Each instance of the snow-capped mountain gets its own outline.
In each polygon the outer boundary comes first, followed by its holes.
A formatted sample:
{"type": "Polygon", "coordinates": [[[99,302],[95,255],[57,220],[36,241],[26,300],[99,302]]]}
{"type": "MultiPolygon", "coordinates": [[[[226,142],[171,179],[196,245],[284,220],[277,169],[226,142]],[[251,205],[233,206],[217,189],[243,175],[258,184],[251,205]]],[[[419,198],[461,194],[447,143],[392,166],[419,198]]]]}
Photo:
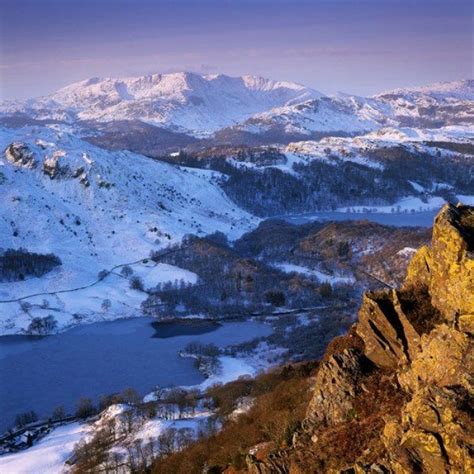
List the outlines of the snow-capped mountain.
{"type": "Polygon", "coordinates": [[[452,125],[472,125],[474,121],[474,80],[461,80],[463,81],[443,82],[421,87],[396,89],[374,96],[373,99],[383,106],[388,106],[386,113],[398,122],[400,126],[411,126],[427,128],[434,128],[452,125]]]}
{"type": "MultiPolygon", "coordinates": [[[[55,254],[63,264],[40,278],[26,278],[22,281],[0,282],[0,301],[32,294],[81,287],[95,281],[99,271],[121,264],[147,258],[151,250],[162,248],[190,233],[200,235],[220,231],[234,238],[258,224],[258,220],[235,205],[215,182],[220,178],[218,172],[183,169],[128,152],[111,152],[98,148],[71,135],[50,128],[29,127],[20,129],[0,129],[0,149],[5,151],[0,158],[0,191],[2,198],[2,211],[0,215],[0,250],[23,248],[39,254],[55,254]]],[[[84,291],[28,298],[29,308],[25,311],[18,302],[0,305],[0,333],[13,333],[27,328],[32,318],[53,314],[60,327],[105,317],[101,304],[105,298],[113,299],[113,306],[107,312],[108,318],[135,315],[146,296],[129,288],[129,282],[119,275],[111,274],[106,280],[84,291]]],[[[196,276],[173,266],[152,266],[148,265],[133,265],[134,274],[143,278],[146,288],[168,280],[196,281],[196,276]]]]}
{"type": "Polygon", "coordinates": [[[279,142],[284,143],[297,139],[317,138],[330,135],[359,135],[386,127],[436,128],[454,125],[471,125],[474,121],[474,80],[469,80],[441,83],[423,87],[396,89],[367,98],[344,94],[329,97],[305,86],[290,82],[280,82],[253,76],[232,77],[224,75],[201,75],[185,72],[169,74],[158,74],[126,79],[94,78],[73,84],[45,97],[23,101],[0,103],[0,117],[19,116],[42,120],[57,120],[90,128],[102,134],[105,126],[115,139],[118,133],[123,139],[123,133],[115,128],[120,121],[139,123],[155,129],[140,131],[140,141],[158,134],[153,140],[157,146],[167,148],[175,142],[177,147],[182,147],[187,138],[215,138],[215,144],[226,143],[243,144],[279,142]]]}
{"type": "Polygon", "coordinates": [[[322,94],[299,84],[288,82],[280,82],[253,76],[232,77],[224,75],[200,75],[187,72],[168,74],[156,74],[134,78],[116,79],[108,78],[104,79],[94,78],[70,85],[48,96],[33,100],[5,103],[0,110],[4,113],[21,112],[38,119],[114,121],[119,120],[139,120],[172,129],[198,135],[207,134],[244,120],[252,115],[272,108],[299,102],[321,96],[322,94]]]}
{"type": "Polygon", "coordinates": [[[331,97],[326,96],[299,103],[276,108],[253,116],[242,123],[231,127],[227,132],[227,136],[244,132],[259,135],[279,136],[280,141],[310,137],[316,138],[329,134],[359,135],[387,127],[406,127],[435,128],[454,125],[472,125],[474,121],[474,80],[465,80],[438,84],[416,88],[399,89],[367,98],[344,94],[331,97]]]}
{"type": "Polygon", "coordinates": [[[398,88],[378,94],[373,97],[380,98],[385,98],[391,96],[402,96],[406,98],[410,97],[412,98],[426,96],[431,97],[438,100],[447,99],[474,100],[474,80],[470,79],[456,81],[440,82],[428,85],[418,87],[398,88]]]}

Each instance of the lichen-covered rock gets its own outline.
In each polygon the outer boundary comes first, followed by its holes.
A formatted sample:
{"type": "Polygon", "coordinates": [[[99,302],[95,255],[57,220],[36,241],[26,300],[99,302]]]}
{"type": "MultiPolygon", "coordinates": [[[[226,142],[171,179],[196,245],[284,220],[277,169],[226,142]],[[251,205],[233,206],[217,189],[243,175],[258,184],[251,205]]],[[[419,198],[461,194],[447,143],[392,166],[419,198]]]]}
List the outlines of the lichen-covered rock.
{"type": "Polygon", "coordinates": [[[464,407],[466,394],[462,391],[455,392],[451,390],[428,386],[415,393],[411,401],[406,404],[403,410],[402,420],[391,420],[386,423],[382,439],[387,449],[387,455],[386,464],[392,472],[424,472],[429,473],[472,472],[472,460],[470,454],[470,447],[474,441],[469,414],[464,407]]]}
{"type": "Polygon", "coordinates": [[[473,257],[474,245],[474,208],[465,206],[455,206],[446,205],[437,217],[433,228],[431,273],[430,292],[433,304],[444,314],[447,320],[452,321],[459,315],[469,313],[474,313],[474,261],[473,257]]]}
{"type": "Polygon", "coordinates": [[[364,361],[362,356],[352,349],[350,349],[334,355],[321,365],[316,376],[314,394],[308,407],[307,416],[307,420],[318,427],[325,426],[329,426],[346,421],[353,408],[353,400],[360,389],[359,382],[363,372],[363,367],[364,361]]]}
{"type": "Polygon", "coordinates": [[[474,313],[472,314],[467,314],[459,316],[458,323],[459,330],[465,333],[467,333],[471,335],[474,335],[474,313]]]}
{"type": "Polygon", "coordinates": [[[420,337],[404,313],[397,294],[396,290],[382,290],[374,292],[365,293],[359,313],[359,321],[356,331],[365,343],[365,355],[379,367],[390,369],[395,369],[400,365],[406,364],[414,358],[419,348],[420,337]]]}
{"type": "Polygon", "coordinates": [[[474,313],[474,207],[460,205],[456,206],[446,204],[436,218],[433,230],[431,249],[423,248],[417,253],[409,267],[405,286],[427,284],[431,297],[432,303],[443,315],[447,321],[454,321],[461,315],[474,313]]]}
{"type": "Polygon", "coordinates": [[[36,166],[36,161],[33,153],[27,145],[23,143],[18,143],[16,142],[9,145],[6,149],[4,153],[7,160],[14,165],[20,167],[31,169],[36,166]]]}
{"type": "Polygon", "coordinates": [[[421,285],[425,287],[429,287],[431,278],[431,254],[429,246],[422,246],[415,254],[412,258],[407,268],[407,273],[405,281],[405,286],[421,285]]]}
{"type": "Polygon", "coordinates": [[[471,391],[471,378],[474,373],[474,363],[472,342],[466,334],[442,324],[428,334],[422,336],[421,349],[417,356],[412,362],[409,368],[399,373],[398,378],[403,388],[408,391],[414,392],[427,385],[435,385],[439,387],[462,386],[471,391]]]}

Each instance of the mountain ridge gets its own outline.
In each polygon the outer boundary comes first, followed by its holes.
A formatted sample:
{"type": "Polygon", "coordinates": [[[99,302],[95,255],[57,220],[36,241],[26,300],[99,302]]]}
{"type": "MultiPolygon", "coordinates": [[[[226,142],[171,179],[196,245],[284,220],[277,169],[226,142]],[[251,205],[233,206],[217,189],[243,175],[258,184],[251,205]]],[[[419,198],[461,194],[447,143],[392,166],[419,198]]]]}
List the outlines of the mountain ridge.
{"type": "Polygon", "coordinates": [[[95,77],[74,83],[44,97],[0,103],[0,115],[4,117],[21,114],[40,120],[57,120],[75,124],[84,121],[110,123],[122,120],[138,120],[154,126],[196,137],[218,136],[231,141],[240,140],[245,141],[257,136],[278,135],[288,138],[334,134],[357,135],[388,126],[407,126],[429,128],[474,123],[474,81],[470,79],[439,83],[418,87],[396,89],[368,97],[345,94],[330,96],[295,82],[279,81],[251,75],[235,77],[219,74],[204,75],[187,72],[120,78],[103,78],[95,77]]]}
{"type": "Polygon", "coordinates": [[[171,129],[182,130],[197,134],[209,133],[242,120],[256,113],[276,106],[321,96],[319,92],[295,83],[275,81],[256,76],[233,77],[224,75],[201,75],[187,72],[167,74],[156,74],[132,78],[92,78],[69,85],[45,97],[3,105],[8,113],[23,111],[37,118],[46,117],[67,120],[88,120],[111,121],[123,119],[137,119],[158,125],[165,125],[171,129]]]}

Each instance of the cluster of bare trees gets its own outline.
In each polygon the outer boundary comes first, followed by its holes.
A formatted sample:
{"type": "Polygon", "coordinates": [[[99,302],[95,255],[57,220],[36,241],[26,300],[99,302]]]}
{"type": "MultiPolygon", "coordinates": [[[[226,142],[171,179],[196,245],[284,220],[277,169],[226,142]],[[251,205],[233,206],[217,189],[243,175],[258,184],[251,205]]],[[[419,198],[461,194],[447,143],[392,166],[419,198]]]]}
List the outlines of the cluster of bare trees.
{"type": "MultiPolygon", "coordinates": [[[[172,453],[189,447],[197,436],[207,436],[215,427],[215,422],[202,422],[197,429],[169,427],[160,431],[156,436],[143,440],[136,436],[146,421],[157,417],[163,420],[174,420],[188,416],[194,416],[197,407],[201,396],[199,390],[185,390],[178,388],[157,391],[159,402],[136,403],[129,402],[119,415],[110,417],[104,416],[99,428],[95,431],[94,436],[83,440],[76,445],[70,463],[74,465],[74,472],[108,472],[115,473],[122,472],[139,473],[146,472],[158,457],[166,457],[172,453]],[[124,448],[121,452],[112,449],[115,445],[124,448]]],[[[115,403],[119,400],[136,400],[136,393],[131,389],[126,389],[117,400],[117,395],[103,400],[102,405],[109,403],[115,403]]],[[[81,400],[79,407],[91,406],[87,401],[81,400]]]]}

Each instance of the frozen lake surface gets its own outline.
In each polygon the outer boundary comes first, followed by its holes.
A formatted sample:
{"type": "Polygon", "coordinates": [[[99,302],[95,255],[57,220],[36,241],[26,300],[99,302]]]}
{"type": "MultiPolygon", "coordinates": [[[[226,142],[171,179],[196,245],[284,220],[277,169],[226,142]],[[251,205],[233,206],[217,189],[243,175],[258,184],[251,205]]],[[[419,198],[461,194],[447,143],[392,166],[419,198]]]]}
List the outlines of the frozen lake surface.
{"type": "Polygon", "coordinates": [[[271,334],[270,326],[256,322],[226,322],[221,325],[199,323],[197,331],[191,331],[189,322],[166,323],[161,329],[159,325],[152,326],[153,318],[140,318],[98,323],[75,328],[60,334],[41,338],[24,336],[0,336],[0,433],[9,427],[18,413],[33,410],[41,417],[50,415],[54,408],[61,405],[69,412],[73,412],[80,397],[88,397],[96,401],[102,395],[121,391],[130,386],[143,395],[150,392],[155,386],[192,385],[201,383],[205,377],[195,368],[193,359],[179,357],[178,353],[190,342],[213,343],[221,348],[271,334]]]}

